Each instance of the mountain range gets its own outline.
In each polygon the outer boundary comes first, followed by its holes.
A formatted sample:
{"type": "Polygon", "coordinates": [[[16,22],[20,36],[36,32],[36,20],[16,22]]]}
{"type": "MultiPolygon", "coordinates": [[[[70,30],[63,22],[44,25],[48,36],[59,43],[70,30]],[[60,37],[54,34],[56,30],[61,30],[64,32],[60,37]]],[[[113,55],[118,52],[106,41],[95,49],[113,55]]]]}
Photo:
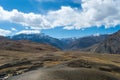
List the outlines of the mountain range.
{"type": "Polygon", "coordinates": [[[33,42],[42,43],[51,45],[58,48],[62,50],[76,50],[86,48],[94,45],[95,44],[96,44],[103,41],[103,40],[107,38],[108,35],[93,36],[84,37],[80,38],[69,38],[59,39],[51,37],[42,33],[40,34],[21,34],[10,37],[8,37],[9,39],[16,40],[29,40],[33,42]]]}
{"type": "Polygon", "coordinates": [[[48,44],[54,46],[60,49],[64,49],[61,47],[65,45],[58,39],[54,38],[53,38],[49,36],[44,34],[45,33],[40,33],[42,34],[23,34],[15,35],[11,37],[7,37],[10,39],[15,40],[28,40],[34,42],[48,44]]]}
{"type": "Polygon", "coordinates": [[[39,51],[39,50],[42,50],[42,48],[45,50],[45,49],[49,49],[49,50],[52,49],[52,50],[82,50],[83,51],[95,52],[95,53],[120,53],[120,31],[117,32],[113,34],[110,35],[88,36],[87,37],[82,37],[82,38],[64,38],[64,39],[57,39],[57,38],[54,38],[44,34],[42,32],[41,34],[19,34],[20,35],[8,36],[7,38],[0,36],[0,40],[2,41],[0,42],[0,47],[1,47],[1,49],[4,49],[5,48],[5,49],[10,49],[13,50],[14,49],[14,50],[16,49],[17,50],[19,51],[19,49],[21,48],[21,51],[23,49],[24,52],[24,47],[29,49],[28,50],[31,50],[31,48],[33,48],[34,45],[34,50],[38,50],[39,51]],[[40,49],[38,50],[39,47],[40,49]],[[40,46],[40,45],[42,45],[40,46]],[[41,47],[43,47],[41,48],[41,47]],[[32,45],[32,46],[31,45],[32,45]],[[28,47],[29,47],[29,48],[28,47]]]}

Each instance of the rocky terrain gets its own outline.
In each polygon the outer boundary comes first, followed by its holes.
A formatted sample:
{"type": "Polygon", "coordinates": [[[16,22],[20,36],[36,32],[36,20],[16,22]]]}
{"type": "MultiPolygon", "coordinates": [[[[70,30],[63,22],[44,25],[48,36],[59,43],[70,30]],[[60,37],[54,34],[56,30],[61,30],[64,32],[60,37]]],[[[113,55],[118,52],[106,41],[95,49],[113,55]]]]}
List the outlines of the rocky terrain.
{"type": "Polygon", "coordinates": [[[117,32],[111,35],[103,41],[100,43],[89,48],[88,51],[90,51],[98,53],[105,53],[118,54],[120,53],[120,31],[117,32]]]}

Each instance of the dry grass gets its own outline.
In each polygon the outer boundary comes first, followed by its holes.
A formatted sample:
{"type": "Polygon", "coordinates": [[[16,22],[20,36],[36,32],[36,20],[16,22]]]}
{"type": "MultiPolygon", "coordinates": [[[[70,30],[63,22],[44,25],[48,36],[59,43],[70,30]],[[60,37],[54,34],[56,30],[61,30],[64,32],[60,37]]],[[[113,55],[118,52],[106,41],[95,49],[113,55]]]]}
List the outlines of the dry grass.
{"type": "MultiPolygon", "coordinates": [[[[70,63],[72,62],[72,65],[74,65],[74,68],[85,68],[93,69],[101,71],[101,70],[105,72],[108,72],[115,75],[119,75],[120,77],[120,55],[116,54],[101,54],[89,53],[77,51],[69,51],[61,52],[63,51],[53,52],[49,52],[49,51],[33,53],[34,52],[27,52],[29,53],[25,52],[13,51],[0,50],[0,66],[4,65],[5,64],[11,63],[15,63],[27,61],[30,61],[30,63],[21,65],[19,66],[15,66],[17,65],[10,67],[6,67],[8,68],[2,69],[1,68],[0,73],[7,72],[19,72],[23,71],[24,72],[32,70],[43,67],[50,67],[55,66],[53,67],[57,66],[70,63]],[[92,67],[88,67],[89,64],[92,67]],[[35,67],[33,68],[30,67],[35,67]],[[82,67],[81,66],[82,64],[82,67]]],[[[71,66],[66,66],[69,67],[71,66]]]]}

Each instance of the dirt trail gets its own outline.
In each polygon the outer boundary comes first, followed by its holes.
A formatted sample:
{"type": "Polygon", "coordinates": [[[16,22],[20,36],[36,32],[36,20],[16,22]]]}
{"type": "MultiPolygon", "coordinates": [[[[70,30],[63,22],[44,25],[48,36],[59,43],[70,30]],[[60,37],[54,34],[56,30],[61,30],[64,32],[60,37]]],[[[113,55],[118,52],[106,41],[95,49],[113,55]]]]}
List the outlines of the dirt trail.
{"type": "Polygon", "coordinates": [[[109,73],[102,71],[95,70],[93,69],[77,68],[63,68],[61,69],[46,69],[40,70],[42,69],[34,71],[33,71],[26,73],[23,74],[15,77],[10,78],[7,80],[120,80],[120,77],[118,77],[109,73]]]}

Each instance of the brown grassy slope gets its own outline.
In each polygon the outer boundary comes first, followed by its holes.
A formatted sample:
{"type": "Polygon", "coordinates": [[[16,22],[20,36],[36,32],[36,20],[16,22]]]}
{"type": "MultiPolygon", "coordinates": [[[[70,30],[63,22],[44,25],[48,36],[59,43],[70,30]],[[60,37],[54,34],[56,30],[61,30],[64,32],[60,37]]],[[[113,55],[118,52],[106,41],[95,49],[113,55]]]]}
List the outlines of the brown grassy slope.
{"type": "Polygon", "coordinates": [[[17,51],[26,52],[33,52],[46,51],[57,51],[58,49],[52,46],[45,44],[36,43],[28,41],[22,40],[18,41],[6,40],[0,40],[0,49],[3,50],[17,51]]]}
{"type": "MultiPolygon", "coordinates": [[[[96,76],[99,76],[101,73],[101,76],[107,76],[111,78],[109,79],[104,79],[107,80],[118,80],[120,79],[115,79],[113,78],[117,78],[116,76],[120,77],[120,55],[108,54],[98,54],[88,53],[77,51],[69,51],[65,52],[57,51],[59,52],[38,53],[27,53],[27,54],[24,52],[15,52],[11,51],[11,52],[4,51],[0,56],[1,56],[1,63],[6,61],[7,64],[9,60],[10,65],[11,64],[15,64],[11,67],[5,68],[6,69],[1,69],[1,72],[5,70],[11,70],[12,74],[13,72],[17,72],[17,73],[21,71],[26,69],[29,70],[35,70],[29,67],[33,66],[31,67],[38,66],[35,68],[44,68],[42,67],[49,69],[53,69],[51,72],[56,72],[54,69],[59,69],[57,70],[58,73],[60,69],[69,68],[79,69],[85,72],[84,74],[88,76],[89,79],[90,74],[95,71],[95,73],[98,73],[98,75],[92,74],[92,75],[91,79],[95,80],[96,80],[96,76]],[[19,65],[18,62],[26,62],[26,64],[19,65]],[[6,54],[9,53],[11,54],[6,54]],[[16,64],[17,62],[17,66],[16,64]],[[112,77],[113,79],[111,79],[112,77]],[[16,55],[17,54],[19,55],[16,55]],[[15,69],[17,70],[14,70],[15,69]]],[[[76,73],[77,69],[74,74],[74,70],[72,75],[82,75],[81,73],[77,72],[76,73]]],[[[69,77],[69,75],[68,73],[64,73],[68,76],[66,77],[69,77]]],[[[97,80],[103,80],[103,78],[101,78],[97,80]]],[[[45,72],[45,76],[46,74],[48,72],[45,72]]],[[[66,80],[68,79],[64,79],[62,80],[66,80]]],[[[60,71],[59,75],[61,73],[60,71]]],[[[75,79],[70,79],[73,80],[75,79]]],[[[85,80],[87,79],[82,79],[85,80]]],[[[45,80],[47,80],[46,78],[45,80]]],[[[87,80],[89,80],[88,78],[87,80]]],[[[71,73],[71,70],[70,71],[71,73]]],[[[23,72],[24,74],[24,71],[23,72]]],[[[57,73],[56,74],[57,76],[57,73]]]]}
{"type": "Polygon", "coordinates": [[[2,75],[3,77],[8,75],[9,74],[16,75],[16,74],[31,70],[35,69],[42,66],[42,63],[38,60],[37,62],[36,59],[37,59],[42,55],[46,53],[49,53],[58,51],[60,50],[52,46],[45,44],[36,43],[29,41],[24,40],[16,41],[11,40],[4,37],[0,36],[0,79],[2,75]],[[35,62],[34,60],[35,58],[35,62]]]}

